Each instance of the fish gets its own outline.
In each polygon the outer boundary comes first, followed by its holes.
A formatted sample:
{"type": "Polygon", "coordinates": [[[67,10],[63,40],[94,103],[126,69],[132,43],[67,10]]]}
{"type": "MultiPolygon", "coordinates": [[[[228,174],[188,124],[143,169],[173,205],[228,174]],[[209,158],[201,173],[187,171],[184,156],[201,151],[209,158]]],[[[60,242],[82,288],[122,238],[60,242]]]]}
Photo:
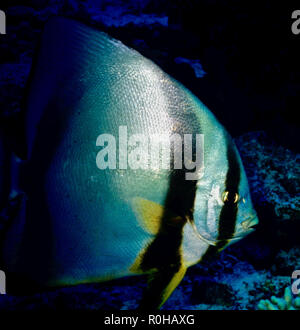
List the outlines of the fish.
{"type": "Polygon", "coordinates": [[[144,310],[161,308],[185,275],[187,268],[216,253],[252,232],[259,221],[251,200],[247,177],[237,147],[227,131],[208,108],[184,86],[138,52],[103,32],[71,19],[56,16],[46,23],[31,74],[26,102],[23,145],[18,168],[18,190],[23,197],[20,209],[6,231],[1,253],[1,268],[7,273],[8,289],[18,288],[16,282],[31,283],[40,287],[55,287],[107,281],[121,277],[145,274],[148,278],[148,285],[139,303],[139,309],[144,310]],[[174,141],[168,166],[134,167],[146,154],[149,147],[141,137],[162,136],[178,136],[183,139],[177,145],[174,141]],[[197,158],[197,140],[200,146],[203,163],[191,170],[191,166],[176,167],[171,161],[178,158],[178,154],[189,142],[195,142],[184,156],[190,166],[197,158]],[[131,146],[131,153],[124,156],[122,143],[129,143],[133,135],[141,142],[131,146]],[[128,141],[116,141],[122,131],[128,135],[128,141]],[[135,158],[132,152],[138,149],[141,154],[135,158]],[[116,166],[116,159],[123,162],[123,166],[116,166]],[[136,160],[128,167],[130,157],[136,160]]]}

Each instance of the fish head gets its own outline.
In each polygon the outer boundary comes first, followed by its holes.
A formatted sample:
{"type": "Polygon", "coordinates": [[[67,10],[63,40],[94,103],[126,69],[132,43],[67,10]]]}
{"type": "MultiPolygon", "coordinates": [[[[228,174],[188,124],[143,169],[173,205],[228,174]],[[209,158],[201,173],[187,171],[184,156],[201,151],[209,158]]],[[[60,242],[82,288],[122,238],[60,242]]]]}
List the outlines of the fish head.
{"type": "Polygon", "coordinates": [[[219,168],[207,169],[207,175],[198,181],[195,200],[192,225],[199,238],[205,241],[210,245],[218,246],[220,251],[229,244],[233,243],[241,239],[253,231],[258,222],[258,218],[252,202],[247,177],[242,162],[235,146],[227,153],[227,165],[222,169],[219,168]]]}

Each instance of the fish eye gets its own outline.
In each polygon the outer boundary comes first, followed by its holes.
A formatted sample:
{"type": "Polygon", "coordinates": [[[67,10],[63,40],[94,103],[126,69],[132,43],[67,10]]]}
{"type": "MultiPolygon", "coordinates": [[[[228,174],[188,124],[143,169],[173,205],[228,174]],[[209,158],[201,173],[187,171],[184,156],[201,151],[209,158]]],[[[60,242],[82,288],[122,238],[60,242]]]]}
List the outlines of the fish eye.
{"type": "MultiPolygon", "coordinates": [[[[228,202],[231,198],[229,198],[231,194],[230,195],[229,191],[225,191],[224,193],[223,191],[222,198],[223,202],[228,202]]],[[[236,193],[235,192],[234,197],[232,200],[233,200],[233,203],[237,203],[239,199],[239,195],[240,194],[236,193]]]]}
{"type": "Polygon", "coordinates": [[[239,199],[239,195],[240,194],[236,193],[235,192],[234,203],[237,203],[239,199]]]}
{"type": "Polygon", "coordinates": [[[226,191],[224,193],[223,191],[222,198],[223,202],[227,202],[228,201],[228,197],[229,193],[230,192],[226,191]]]}

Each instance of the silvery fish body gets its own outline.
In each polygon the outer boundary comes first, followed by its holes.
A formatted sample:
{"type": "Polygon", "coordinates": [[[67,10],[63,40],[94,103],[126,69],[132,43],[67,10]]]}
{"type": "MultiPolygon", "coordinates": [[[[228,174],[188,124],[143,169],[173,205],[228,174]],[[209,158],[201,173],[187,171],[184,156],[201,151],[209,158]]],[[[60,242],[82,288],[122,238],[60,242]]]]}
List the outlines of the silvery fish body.
{"type": "Polygon", "coordinates": [[[160,306],[168,297],[183,276],[186,268],[198,262],[208,253],[220,250],[229,243],[244,236],[257,221],[251,202],[247,180],[240,157],[230,137],[214,116],[194,95],[145,57],[105,34],[70,20],[59,18],[51,21],[46,25],[37,61],[34,67],[27,103],[26,136],[27,158],[21,166],[19,188],[25,195],[22,209],[6,233],[3,254],[5,270],[9,273],[23,276],[43,285],[67,285],[104,280],[141,273],[157,274],[157,281],[152,281],[158,297],[152,299],[152,306],[160,306]],[[204,171],[197,180],[186,180],[186,170],[119,168],[118,163],[115,169],[100,169],[96,161],[104,147],[97,138],[105,133],[116,138],[116,153],[118,157],[120,128],[125,126],[128,137],[138,133],[146,136],[161,134],[169,136],[173,134],[203,134],[204,142],[203,147],[204,171]]]}

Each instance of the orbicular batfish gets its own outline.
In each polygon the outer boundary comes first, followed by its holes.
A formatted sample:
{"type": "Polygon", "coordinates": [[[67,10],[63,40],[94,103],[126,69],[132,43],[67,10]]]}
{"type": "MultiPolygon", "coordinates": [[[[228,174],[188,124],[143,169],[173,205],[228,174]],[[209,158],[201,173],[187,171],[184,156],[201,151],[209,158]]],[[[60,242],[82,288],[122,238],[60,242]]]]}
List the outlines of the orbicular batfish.
{"type": "Polygon", "coordinates": [[[163,304],[182,279],[188,266],[196,264],[209,254],[215,253],[249,233],[258,221],[252,204],[245,172],[237,148],[227,132],[210,111],[188,90],[139,53],[104,33],[69,19],[55,18],[46,24],[32,76],[26,103],[26,156],[20,165],[18,189],[24,195],[22,207],[5,234],[2,256],[2,268],[9,276],[18,276],[26,287],[26,280],[45,286],[61,286],[104,281],[134,274],[149,274],[149,285],[141,302],[141,308],[158,308],[163,304]]]}

